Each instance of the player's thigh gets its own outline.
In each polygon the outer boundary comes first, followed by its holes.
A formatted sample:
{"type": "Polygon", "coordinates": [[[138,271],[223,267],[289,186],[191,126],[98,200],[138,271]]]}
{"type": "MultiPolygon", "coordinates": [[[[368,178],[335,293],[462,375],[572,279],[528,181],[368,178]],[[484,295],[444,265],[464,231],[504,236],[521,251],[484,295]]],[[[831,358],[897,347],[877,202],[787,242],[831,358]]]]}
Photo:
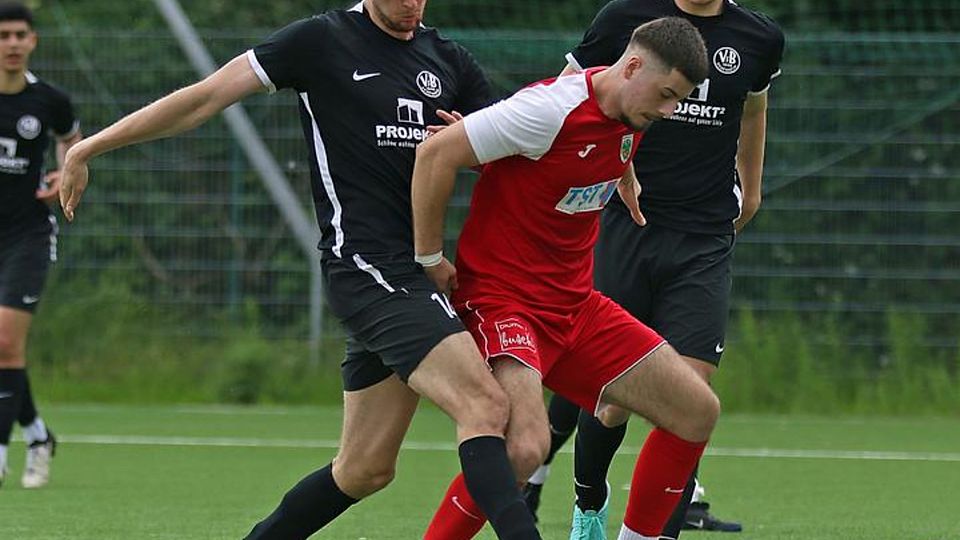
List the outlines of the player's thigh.
{"type": "Polygon", "coordinates": [[[503,436],[509,412],[507,396],[491,374],[488,366],[480,354],[470,334],[464,331],[449,336],[436,345],[411,373],[407,383],[417,392],[432,401],[458,423],[458,441],[482,435],[503,436]]]}
{"type": "Polygon", "coordinates": [[[733,235],[695,235],[670,231],[674,238],[675,249],[664,251],[662,255],[664,272],[652,306],[649,319],[644,321],[658,331],[683,356],[696,359],[718,367],[724,349],[732,281],[732,259],[734,240],[733,235]]]}
{"type": "Polygon", "coordinates": [[[394,463],[404,436],[418,405],[418,395],[394,374],[379,383],[361,390],[344,392],[343,424],[340,449],[338,459],[354,459],[379,463],[394,463]]]}
{"type": "Polygon", "coordinates": [[[518,478],[527,478],[543,462],[549,449],[550,440],[549,423],[543,400],[543,393],[540,375],[537,371],[509,356],[498,356],[491,361],[494,377],[505,392],[509,400],[509,419],[506,435],[508,452],[518,478]]]}
{"type": "Polygon", "coordinates": [[[707,383],[682,359],[670,345],[664,344],[652,352],[641,362],[636,364],[604,389],[602,400],[606,403],[618,406],[642,416],[658,426],[672,432],[685,439],[697,441],[708,438],[719,414],[719,402],[707,383]]]}
{"type": "Polygon", "coordinates": [[[25,353],[27,336],[32,322],[32,313],[25,311],[5,306],[0,306],[0,368],[22,368],[25,364],[25,353]]]}
{"type": "Polygon", "coordinates": [[[396,464],[401,445],[417,407],[418,396],[394,374],[380,382],[361,390],[344,392],[343,426],[340,447],[334,463],[334,476],[339,486],[349,495],[355,498],[361,498],[387,485],[394,478],[396,464]]]}
{"type": "Polygon", "coordinates": [[[657,255],[656,234],[655,226],[638,227],[629,215],[612,209],[604,210],[601,220],[601,229],[595,248],[595,259],[594,280],[596,289],[620,305],[635,317],[645,321],[650,315],[655,285],[653,279],[654,263],[657,255]]]}
{"type": "Polygon", "coordinates": [[[33,313],[39,302],[51,260],[51,236],[46,234],[29,234],[14,239],[4,238],[0,250],[0,367],[22,367],[25,361],[25,348],[33,313]]]}
{"type": "Polygon", "coordinates": [[[544,385],[576,404],[589,413],[596,415],[600,411],[601,397],[608,386],[625,375],[634,366],[641,363],[654,351],[664,343],[664,339],[638,321],[613,301],[595,291],[575,316],[568,348],[544,377],[544,385]]]}

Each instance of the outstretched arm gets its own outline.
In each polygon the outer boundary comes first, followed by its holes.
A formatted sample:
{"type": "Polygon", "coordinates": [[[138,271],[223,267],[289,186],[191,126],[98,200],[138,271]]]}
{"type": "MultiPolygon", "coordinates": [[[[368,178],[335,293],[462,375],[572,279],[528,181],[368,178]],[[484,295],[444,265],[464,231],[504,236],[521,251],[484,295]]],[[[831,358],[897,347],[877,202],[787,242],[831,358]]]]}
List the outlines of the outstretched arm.
{"type": "Polygon", "coordinates": [[[83,140],[68,150],[61,175],[60,203],[68,220],[72,220],[77,206],[88,183],[88,162],[97,156],[122,147],[147,141],[171,136],[197,127],[227,107],[253,93],[266,90],[243,53],[203,80],[173,93],[125,117],[91,137],[83,140]]]}
{"type": "Polygon", "coordinates": [[[456,123],[437,133],[418,146],[411,187],[415,251],[417,259],[440,290],[447,293],[456,288],[456,274],[454,266],[442,255],[445,212],[452,193],[458,169],[476,166],[479,162],[467,136],[463,121],[456,123]]]}

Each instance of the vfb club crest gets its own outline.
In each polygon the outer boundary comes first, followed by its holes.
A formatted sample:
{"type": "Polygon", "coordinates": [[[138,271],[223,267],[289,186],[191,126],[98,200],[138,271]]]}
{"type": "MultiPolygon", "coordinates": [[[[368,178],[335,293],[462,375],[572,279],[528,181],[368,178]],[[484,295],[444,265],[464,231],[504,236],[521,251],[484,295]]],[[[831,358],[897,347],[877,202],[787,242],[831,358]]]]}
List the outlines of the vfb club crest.
{"type": "Polygon", "coordinates": [[[620,147],[620,158],[623,163],[626,163],[630,158],[632,151],[634,139],[634,134],[630,134],[623,136],[620,147]]]}
{"type": "Polygon", "coordinates": [[[416,80],[419,89],[427,98],[436,98],[440,96],[442,92],[441,80],[435,75],[429,71],[424,70],[419,73],[416,80]]]}
{"type": "Polygon", "coordinates": [[[714,66],[719,73],[726,75],[730,75],[738,71],[741,61],[739,53],[731,47],[723,47],[714,52],[713,59],[714,66]]]}

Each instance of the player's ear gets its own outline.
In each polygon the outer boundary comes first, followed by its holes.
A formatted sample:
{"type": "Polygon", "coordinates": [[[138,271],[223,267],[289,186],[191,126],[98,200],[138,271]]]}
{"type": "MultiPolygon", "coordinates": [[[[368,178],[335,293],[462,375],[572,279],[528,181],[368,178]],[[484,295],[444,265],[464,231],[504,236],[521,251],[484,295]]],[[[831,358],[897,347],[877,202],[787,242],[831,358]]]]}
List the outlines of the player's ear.
{"type": "Polygon", "coordinates": [[[625,65],[623,74],[625,79],[631,79],[634,75],[634,74],[642,69],[644,61],[642,57],[638,54],[633,54],[628,57],[625,65]]]}

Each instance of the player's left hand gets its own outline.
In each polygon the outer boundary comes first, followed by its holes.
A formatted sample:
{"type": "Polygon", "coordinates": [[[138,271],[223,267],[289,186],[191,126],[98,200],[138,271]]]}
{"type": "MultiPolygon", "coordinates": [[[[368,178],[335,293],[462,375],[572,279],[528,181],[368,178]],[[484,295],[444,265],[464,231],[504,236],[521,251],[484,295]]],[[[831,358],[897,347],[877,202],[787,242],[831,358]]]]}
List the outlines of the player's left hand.
{"type": "Polygon", "coordinates": [[[452,291],[458,289],[457,272],[455,267],[449,260],[444,257],[439,264],[432,266],[424,267],[425,273],[434,283],[439,291],[445,294],[449,297],[452,293],[452,291]]]}
{"type": "Polygon", "coordinates": [[[36,191],[36,198],[49,205],[55,204],[59,195],[61,179],[60,172],[58,171],[51,171],[44,176],[42,187],[36,191]]]}
{"type": "Polygon", "coordinates": [[[618,193],[622,200],[629,210],[632,218],[640,226],[646,226],[646,220],[640,209],[639,202],[639,198],[641,191],[641,187],[637,179],[633,177],[632,181],[625,178],[618,184],[618,193]]]}
{"type": "Polygon", "coordinates": [[[439,108],[436,112],[438,117],[442,120],[446,122],[447,125],[435,125],[427,126],[426,128],[429,134],[434,134],[463,119],[463,115],[456,111],[448,112],[439,108]]]}

